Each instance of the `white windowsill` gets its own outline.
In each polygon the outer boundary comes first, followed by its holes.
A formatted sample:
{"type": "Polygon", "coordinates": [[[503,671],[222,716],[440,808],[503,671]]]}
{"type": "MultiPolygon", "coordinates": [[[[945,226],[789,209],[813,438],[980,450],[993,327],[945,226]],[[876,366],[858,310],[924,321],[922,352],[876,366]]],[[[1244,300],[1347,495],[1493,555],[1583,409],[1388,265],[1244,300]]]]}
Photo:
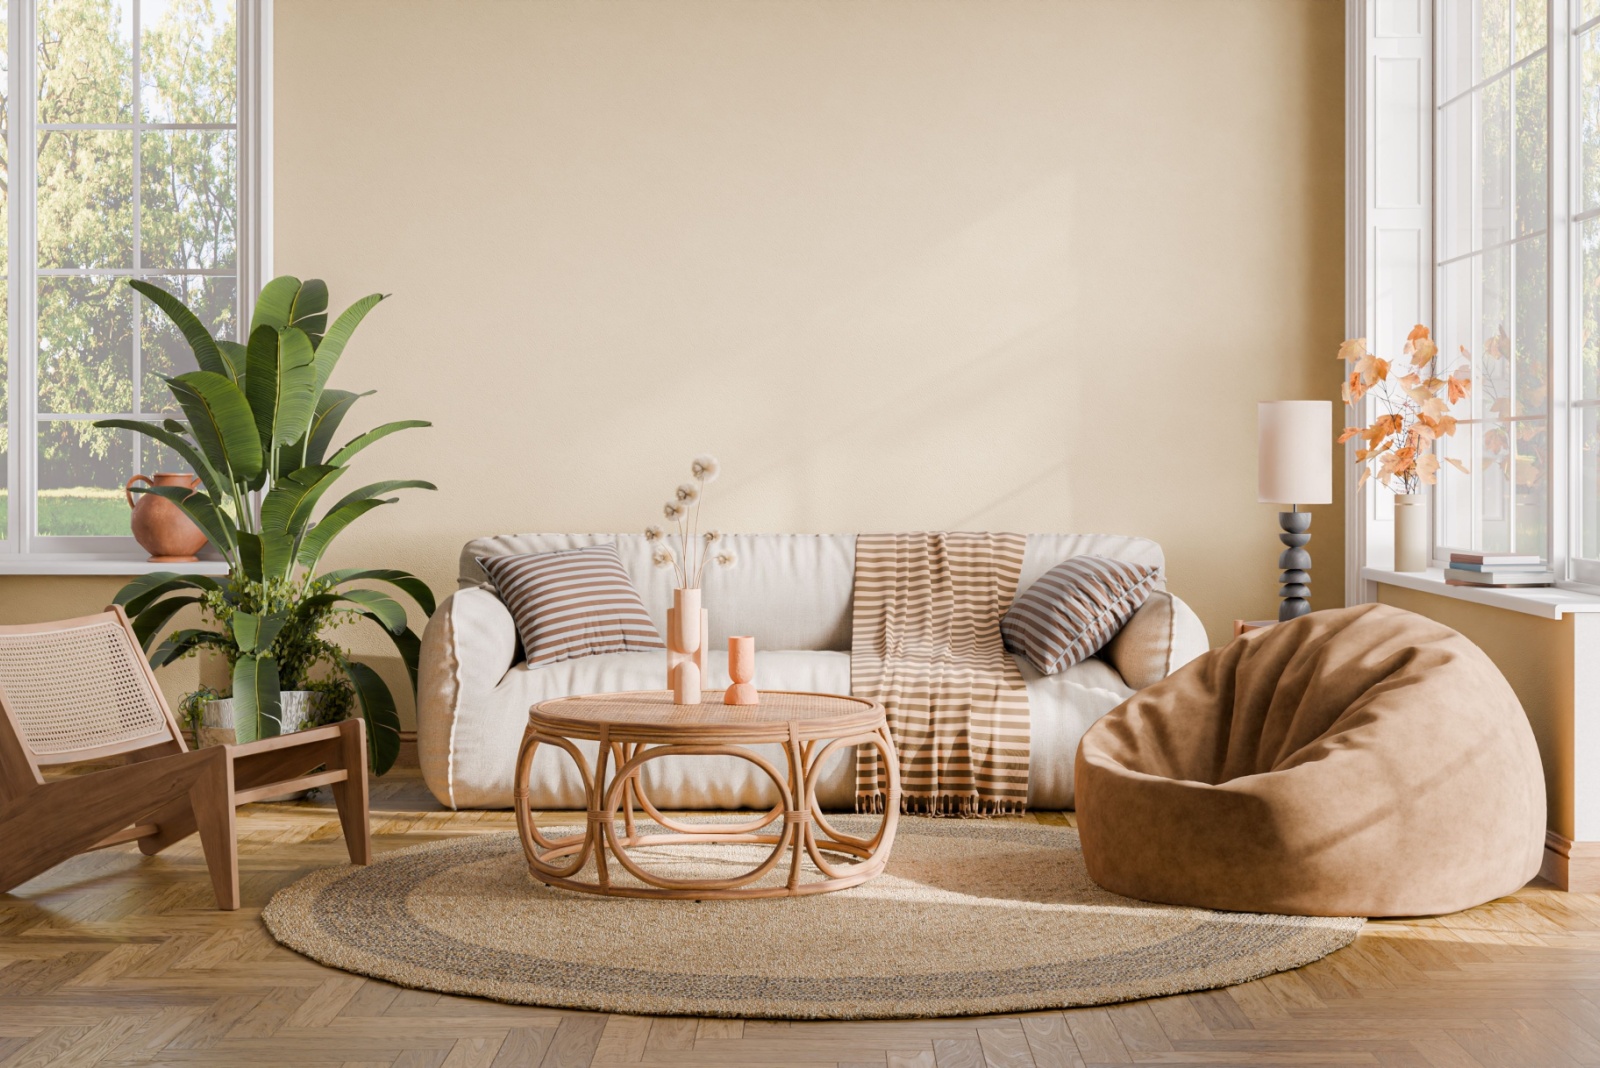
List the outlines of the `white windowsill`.
{"type": "Polygon", "coordinates": [[[0,553],[0,575],[74,575],[135,576],[161,571],[218,576],[228,574],[227,561],[205,558],[189,563],[151,563],[144,554],[34,553],[30,554],[0,553]]]}
{"type": "Polygon", "coordinates": [[[1402,572],[1370,567],[1361,571],[1364,580],[1515,611],[1555,620],[1568,613],[1600,612],[1600,596],[1557,587],[1509,588],[1479,588],[1451,585],[1445,582],[1442,569],[1433,568],[1425,572],[1402,572]]]}

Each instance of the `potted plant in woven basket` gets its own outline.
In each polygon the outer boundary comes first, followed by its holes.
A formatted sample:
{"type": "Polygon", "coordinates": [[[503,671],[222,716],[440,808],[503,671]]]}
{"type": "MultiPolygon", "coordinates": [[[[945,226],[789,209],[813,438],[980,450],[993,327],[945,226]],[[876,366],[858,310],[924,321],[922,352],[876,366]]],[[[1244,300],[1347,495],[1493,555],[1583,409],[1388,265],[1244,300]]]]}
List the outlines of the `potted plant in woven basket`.
{"type": "Polygon", "coordinates": [[[182,703],[189,716],[221,726],[226,712],[239,742],[343,717],[355,707],[365,719],[372,769],[380,775],[392,765],[400,747],[394,697],[376,670],[352,659],[325,635],[336,626],[370,620],[389,636],[415,684],[420,641],[408,625],[406,608],[388,592],[349,584],[377,583],[405,595],[430,615],[435,605],[427,585],[409,572],[390,569],[317,570],[332,541],[353,522],[395,499],[393,490],[436,487],[421,480],[383,480],[359,487],[323,508],[323,498],[365,448],[397,431],[431,425],[418,419],[388,422],[333,447],[342,421],[361,394],[326,387],[339,359],[360,321],[384,298],[376,293],[361,299],[329,323],[327,286],[322,282],[284,276],[265,285],[256,303],[246,344],[215,338],[178,298],[142,280],[129,284],[169,316],[190,345],[199,369],[165,379],[186,418],[159,423],[109,418],[94,425],[143,433],[180,455],[199,477],[199,489],[155,485],[133,489],[169,499],[196,523],[230,567],[226,580],[164,571],[141,576],[117,594],[155,668],[208,649],[222,655],[230,668],[231,695],[202,690],[182,703]],[[196,605],[210,626],[178,629],[157,641],[178,612],[196,605]]]}

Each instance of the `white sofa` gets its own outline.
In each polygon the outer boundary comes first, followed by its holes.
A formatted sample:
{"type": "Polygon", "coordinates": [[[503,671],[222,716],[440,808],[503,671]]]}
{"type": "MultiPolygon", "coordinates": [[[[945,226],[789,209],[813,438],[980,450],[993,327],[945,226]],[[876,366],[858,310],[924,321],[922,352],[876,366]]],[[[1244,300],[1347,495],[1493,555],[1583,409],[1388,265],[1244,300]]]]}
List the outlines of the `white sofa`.
{"type": "MultiPolygon", "coordinates": [[[[418,695],[418,749],[425,780],[438,801],[452,808],[505,808],[512,804],[514,764],[531,704],[559,696],[665,687],[665,652],[609,654],[532,667],[524,663],[512,617],[486,582],[476,559],[491,555],[554,551],[612,541],[660,631],[671,599],[671,573],[654,567],[643,535],[528,534],[477,538],[461,550],[459,590],[441,604],[424,631],[418,695]]],[[[849,693],[855,535],[757,535],[725,535],[723,545],[738,554],[736,568],[707,568],[702,596],[711,620],[710,689],[726,687],[726,638],[751,633],[757,644],[757,683],[760,688],[849,693]]],[[[1133,693],[1112,663],[1097,657],[1048,677],[1018,656],[1032,711],[1029,807],[1048,810],[1072,808],[1074,755],[1088,726],[1133,693]]],[[[765,775],[748,762],[726,756],[668,758],[646,766],[646,787],[656,804],[673,809],[740,809],[769,807],[776,798],[765,775]]],[[[1125,536],[1029,534],[1019,592],[1072,555],[1094,554],[1164,567],[1161,547],[1149,540],[1125,536]]],[[[530,781],[532,806],[543,809],[584,809],[579,773],[566,755],[546,745],[537,753],[530,781]]],[[[1170,627],[1169,671],[1206,651],[1206,635],[1197,617],[1174,596],[1170,627]]],[[[828,809],[853,807],[854,753],[842,750],[827,770],[818,797],[828,809]]],[[[780,753],[765,754],[783,765],[780,753]]]]}

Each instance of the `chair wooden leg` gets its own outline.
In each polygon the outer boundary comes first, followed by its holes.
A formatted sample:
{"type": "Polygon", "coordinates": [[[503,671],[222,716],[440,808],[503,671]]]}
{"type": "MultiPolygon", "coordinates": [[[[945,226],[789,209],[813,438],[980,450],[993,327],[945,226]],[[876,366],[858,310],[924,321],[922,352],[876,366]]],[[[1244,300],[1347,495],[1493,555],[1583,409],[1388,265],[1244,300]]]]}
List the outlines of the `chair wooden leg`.
{"type": "Polygon", "coordinates": [[[240,890],[238,870],[235,813],[233,801],[233,765],[223,747],[215,747],[212,765],[194,784],[189,795],[219,909],[236,911],[240,906],[240,890]]]}
{"type": "Polygon", "coordinates": [[[349,719],[340,724],[342,748],[341,764],[349,776],[346,781],[331,784],[351,864],[367,865],[371,859],[371,847],[366,743],[364,722],[359,719],[349,719]]]}
{"type": "Polygon", "coordinates": [[[138,840],[139,849],[146,855],[153,856],[195,833],[197,827],[191,800],[186,795],[175,800],[156,812],[150,821],[159,826],[157,833],[138,840]]]}

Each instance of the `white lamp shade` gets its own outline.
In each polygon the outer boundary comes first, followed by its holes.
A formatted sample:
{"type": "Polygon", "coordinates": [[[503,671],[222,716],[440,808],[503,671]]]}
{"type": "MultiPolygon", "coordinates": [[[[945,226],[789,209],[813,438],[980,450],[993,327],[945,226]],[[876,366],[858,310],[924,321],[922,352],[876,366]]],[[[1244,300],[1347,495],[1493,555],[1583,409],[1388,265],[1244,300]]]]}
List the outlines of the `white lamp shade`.
{"type": "Polygon", "coordinates": [[[1298,504],[1327,504],[1332,502],[1332,459],[1333,429],[1331,401],[1291,400],[1259,403],[1258,412],[1258,500],[1263,503],[1298,504]]]}

